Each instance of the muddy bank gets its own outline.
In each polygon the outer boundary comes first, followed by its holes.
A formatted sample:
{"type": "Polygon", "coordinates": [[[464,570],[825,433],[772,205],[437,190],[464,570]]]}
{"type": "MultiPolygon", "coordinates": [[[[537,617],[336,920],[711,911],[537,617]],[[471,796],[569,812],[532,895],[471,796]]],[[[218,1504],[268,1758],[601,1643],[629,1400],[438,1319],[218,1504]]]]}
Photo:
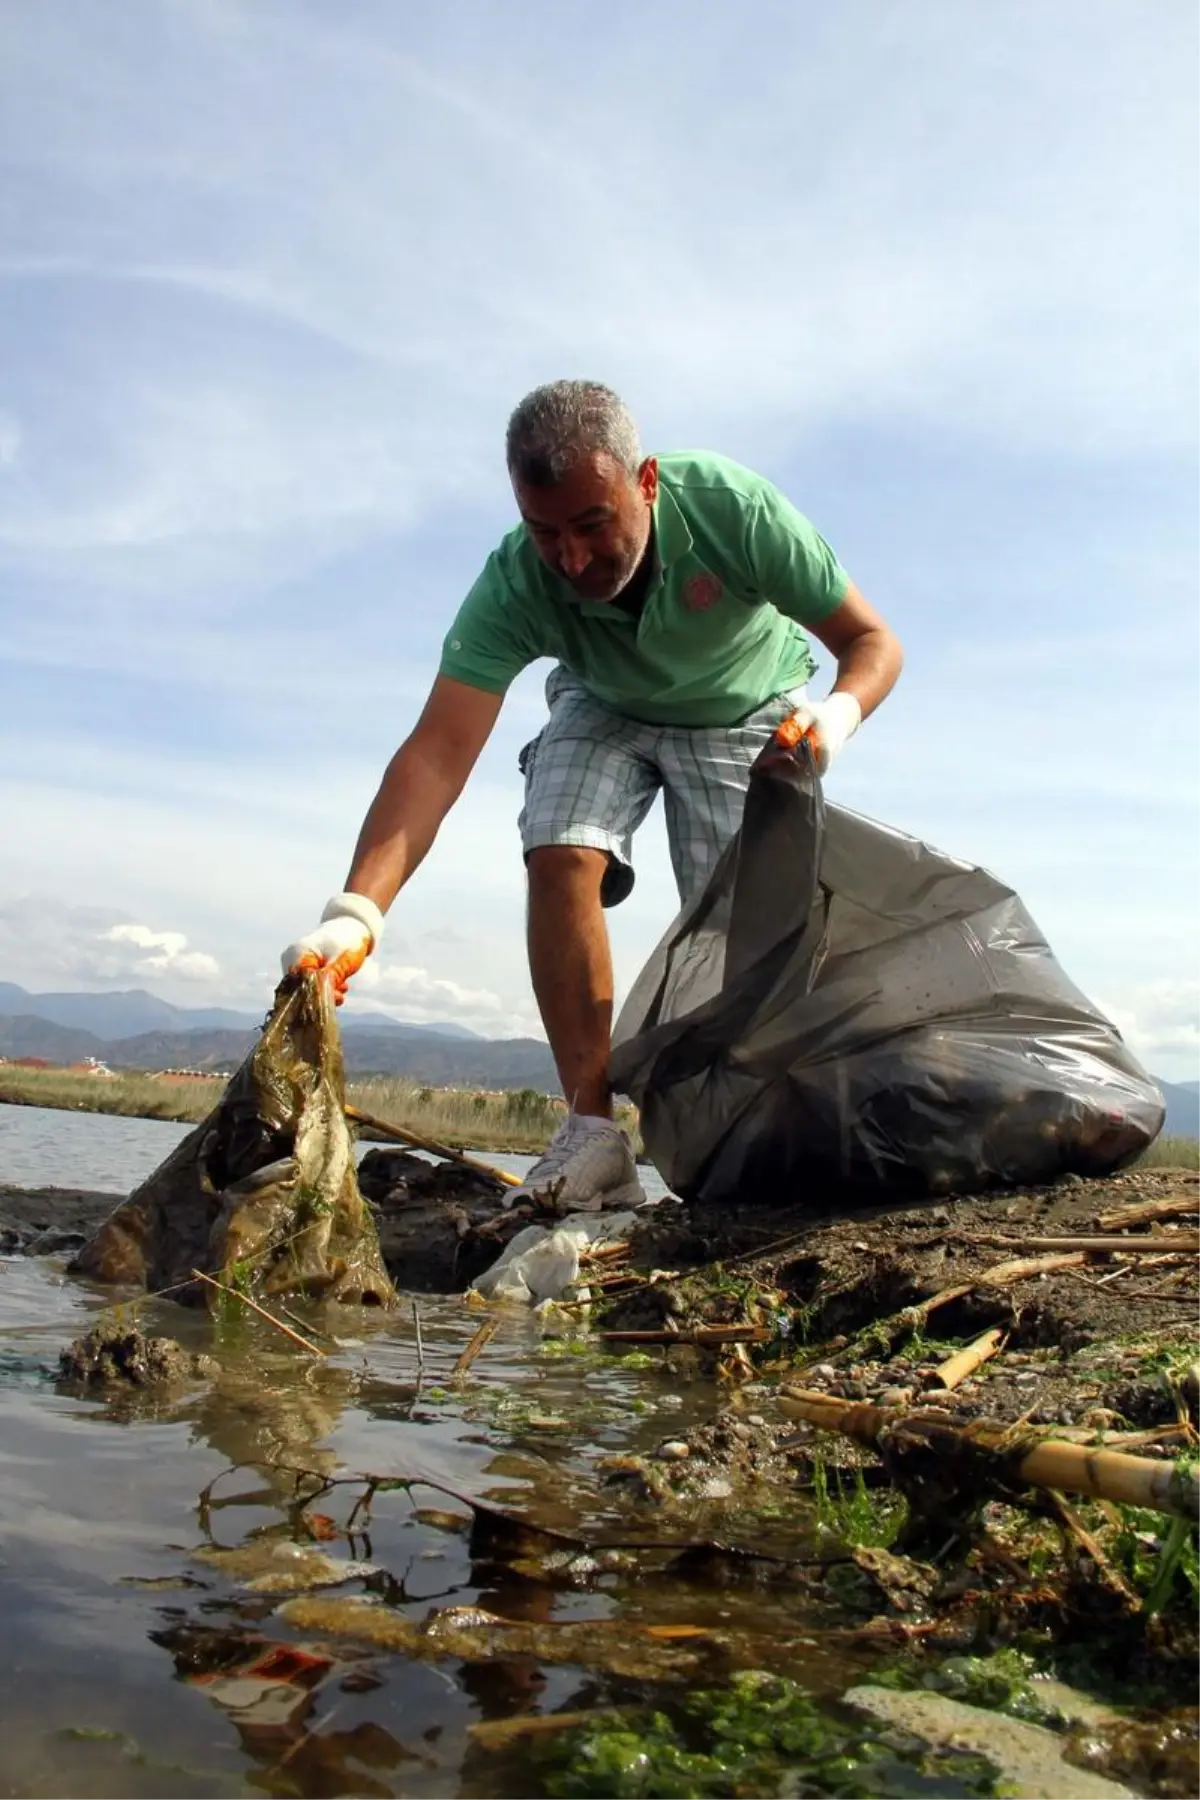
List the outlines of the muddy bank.
{"type": "Polygon", "coordinates": [[[0,1255],[35,1255],[66,1254],[80,1247],[110,1213],[127,1197],[123,1193],[101,1192],[70,1187],[22,1187],[0,1183],[0,1255]]]}

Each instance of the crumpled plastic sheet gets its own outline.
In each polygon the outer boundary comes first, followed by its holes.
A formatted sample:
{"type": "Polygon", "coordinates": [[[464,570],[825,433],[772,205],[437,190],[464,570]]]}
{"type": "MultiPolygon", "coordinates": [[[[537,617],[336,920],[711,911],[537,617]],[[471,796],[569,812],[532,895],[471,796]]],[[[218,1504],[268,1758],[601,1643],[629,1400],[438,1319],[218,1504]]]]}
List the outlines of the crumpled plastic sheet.
{"type": "Polygon", "coordinates": [[[752,771],[743,823],[701,896],[677,918],[638,978],[616,1025],[611,1071],[614,1086],[637,1101],[646,1153],[674,1192],[689,1200],[798,1203],[853,1198],[873,1202],[1049,1182],[1068,1172],[1098,1177],[1128,1163],[1158,1135],[1165,1115],[1162,1096],[1110,1023],[1068,979],[1018,896],[992,875],[872,820],[827,804],[804,744],[792,750],[770,745],[752,771]]]}
{"type": "Polygon", "coordinates": [[[533,1307],[557,1299],[579,1279],[580,1253],[584,1248],[622,1239],[636,1217],[631,1209],[619,1212],[570,1214],[554,1229],[530,1224],[517,1233],[494,1264],[476,1278],[472,1288],[485,1299],[533,1307]]]}

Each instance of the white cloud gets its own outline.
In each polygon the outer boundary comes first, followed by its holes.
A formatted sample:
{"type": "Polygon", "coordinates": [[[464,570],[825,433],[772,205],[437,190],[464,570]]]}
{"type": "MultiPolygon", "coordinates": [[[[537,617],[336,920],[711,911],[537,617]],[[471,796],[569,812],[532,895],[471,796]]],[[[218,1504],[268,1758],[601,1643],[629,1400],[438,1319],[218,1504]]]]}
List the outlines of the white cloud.
{"type": "Polygon", "coordinates": [[[498,994],[486,988],[470,988],[452,980],[431,975],[427,968],[390,961],[384,947],[368,960],[354,980],[352,994],[346,1005],[352,1010],[383,1011],[405,1023],[459,1023],[487,1037],[545,1036],[535,1014],[516,1010],[498,994]]]}
{"type": "Polygon", "coordinates": [[[1098,996],[1097,1004],[1116,1026],[1135,1054],[1150,1071],[1163,1073],[1165,1079],[1184,1080],[1200,1078],[1200,981],[1182,980],[1178,982],[1153,982],[1130,987],[1116,986],[1109,996],[1098,996]]]}
{"type": "Polygon", "coordinates": [[[221,973],[217,959],[206,953],[187,950],[188,937],[178,932],[157,932],[144,925],[129,923],[114,926],[101,935],[105,942],[123,945],[128,944],[151,954],[139,955],[132,959],[132,973],[151,975],[177,975],[189,980],[216,981],[221,973]]]}
{"type": "Polygon", "coordinates": [[[189,949],[187,935],[176,931],[157,931],[105,907],[67,904],[45,894],[28,893],[0,897],[0,963],[9,978],[36,992],[68,985],[90,989],[152,979],[169,987],[175,979],[191,986],[212,983],[217,999],[224,976],[219,961],[209,953],[189,949]]]}

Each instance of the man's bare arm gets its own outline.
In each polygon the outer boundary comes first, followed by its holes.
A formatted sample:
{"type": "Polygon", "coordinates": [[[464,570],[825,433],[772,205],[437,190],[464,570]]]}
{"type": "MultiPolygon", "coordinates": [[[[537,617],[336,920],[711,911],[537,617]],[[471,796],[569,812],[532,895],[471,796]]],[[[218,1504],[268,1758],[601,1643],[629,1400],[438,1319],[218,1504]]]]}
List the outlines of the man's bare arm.
{"type": "Polygon", "coordinates": [[[831,692],[850,694],[859,703],[862,717],[867,717],[891,691],[902,669],[903,652],[899,641],[881,616],[851,581],[842,604],[817,624],[806,627],[837,659],[837,676],[831,692]]]}
{"type": "Polygon", "coordinates": [[[503,703],[504,695],[488,693],[444,676],[438,676],[414,730],[391,759],[361,828],[345,888],[351,893],[365,895],[384,912],[428,852],[443,821],[460,794],[490,734],[503,703]]]}

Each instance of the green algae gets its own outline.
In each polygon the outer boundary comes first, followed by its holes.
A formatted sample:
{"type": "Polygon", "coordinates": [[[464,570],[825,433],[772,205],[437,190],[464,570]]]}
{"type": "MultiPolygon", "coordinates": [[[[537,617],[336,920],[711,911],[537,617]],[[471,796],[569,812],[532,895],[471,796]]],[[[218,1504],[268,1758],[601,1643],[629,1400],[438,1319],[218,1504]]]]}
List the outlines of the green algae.
{"type": "Polygon", "coordinates": [[[870,1677],[871,1685],[899,1689],[921,1689],[938,1693],[987,1710],[997,1711],[1030,1723],[1059,1728],[1065,1723],[1060,1710],[1039,1696],[1033,1682],[1038,1669],[1033,1657],[1014,1648],[1005,1648],[987,1656],[953,1656],[933,1665],[915,1658],[903,1659],[888,1669],[877,1672],[870,1677]]]}
{"type": "Polygon", "coordinates": [[[792,1681],[760,1671],[736,1673],[725,1688],[695,1692],[667,1711],[656,1710],[562,1733],[537,1751],[535,1764],[545,1795],[610,1797],[614,1800],[673,1800],[678,1797],[781,1795],[852,1797],[918,1795],[994,1796],[1000,1792],[992,1765],[983,1757],[952,1751],[933,1751],[841,1722],[819,1708],[807,1692],[792,1681]]]}

